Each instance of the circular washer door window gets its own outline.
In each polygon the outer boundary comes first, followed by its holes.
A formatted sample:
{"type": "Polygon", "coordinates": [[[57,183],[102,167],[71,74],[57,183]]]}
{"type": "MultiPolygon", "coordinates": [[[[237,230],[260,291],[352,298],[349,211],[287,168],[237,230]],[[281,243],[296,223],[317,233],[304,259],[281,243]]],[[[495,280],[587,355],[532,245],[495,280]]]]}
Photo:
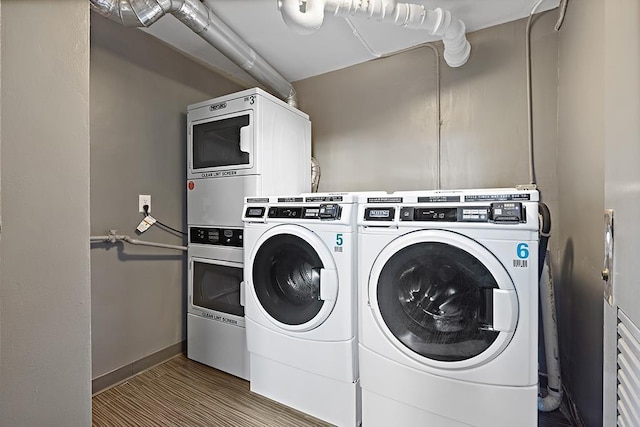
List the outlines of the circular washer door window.
{"type": "Polygon", "coordinates": [[[386,332],[401,349],[413,357],[441,366],[452,363],[461,366],[472,366],[481,361],[493,358],[504,348],[514,333],[517,316],[517,298],[510,278],[504,269],[486,249],[472,240],[458,234],[436,230],[416,232],[386,249],[387,255],[381,254],[380,268],[374,276],[375,286],[370,288],[370,298],[375,301],[375,311],[386,332]],[[507,311],[512,313],[509,331],[500,331],[493,327],[495,291],[506,293],[507,311]]]}
{"type": "Polygon", "coordinates": [[[272,228],[268,236],[263,236],[253,257],[252,274],[253,288],[261,306],[271,320],[284,329],[304,331],[315,328],[327,318],[331,311],[336,300],[325,296],[337,293],[337,272],[326,247],[316,235],[303,228],[282,226],[275,232],[272,228]]]}

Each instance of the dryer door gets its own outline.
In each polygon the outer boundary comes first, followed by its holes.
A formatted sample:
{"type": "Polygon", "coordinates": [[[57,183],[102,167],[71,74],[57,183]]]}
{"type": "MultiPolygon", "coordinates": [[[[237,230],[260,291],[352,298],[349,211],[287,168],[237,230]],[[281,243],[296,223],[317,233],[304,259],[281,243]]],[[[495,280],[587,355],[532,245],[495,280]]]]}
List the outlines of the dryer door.
{"type": "Polygon", "coordinates": [[[481,245],[473,240],[457,233],[439,230],[424,230],[406,234],[391,242],[380,254],[373,266],[369,284],[369,299],[376,321],[385,334],[399,349],[412,358],[433,367],[455,369],[473,367],[487,362],[497,356],[506,346],[512,337],[516,327],[518,315],[518,301],[513,283],[507,272],[494,255],[481,245]]]}
{"type": "Polygon", "coordinates": [[[315,328],[324,322],[333,309],[338,292],[338,276],[334,260],[324,242],[314,233],[304,227],[292,225],[281,225],[270,229],[259,238],[251,257],[251,265],[247,276],[252,278],[252,289],[264,315],[281,328],[290,331],[307,331],[315,328]]]}

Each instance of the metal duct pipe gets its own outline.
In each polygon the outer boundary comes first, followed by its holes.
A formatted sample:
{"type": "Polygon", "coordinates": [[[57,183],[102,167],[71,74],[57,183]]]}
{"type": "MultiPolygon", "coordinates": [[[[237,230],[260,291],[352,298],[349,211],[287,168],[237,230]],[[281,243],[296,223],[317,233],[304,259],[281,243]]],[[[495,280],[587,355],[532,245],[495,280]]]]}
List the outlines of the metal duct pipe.
{"type": "Polygon", "coordinates": [[[231,29],[204,4],[198,0],[90,0],[91,8],[98,13],[125,26],[134,27],[148,27],[167,13],[171,13],[178,19],[211,45],[217,49],[259,82],[272,90],[291,105],[297,108],[297,97],[292,85],[248,45],[231,29]]]}
{"type": "Polygon", "coordinates": [[[302,5],[299,0],[278,0],[278,6],[285,22],[291,29],[301,34],[311,34],[320,28],[323,22],[325,12],[342,17],[359,16],[413,29],[426,30],[442,39],[444,46],[444,59],[450,67],[459,67],[466,63],[470,55],[471,47],[466,38],[466,27],[462,21],[452,16],[450,11],[439,8],[432,10],[426,8],[422,5],[407,3],[399,3],[395,0],[303,0],[302,5]]]}

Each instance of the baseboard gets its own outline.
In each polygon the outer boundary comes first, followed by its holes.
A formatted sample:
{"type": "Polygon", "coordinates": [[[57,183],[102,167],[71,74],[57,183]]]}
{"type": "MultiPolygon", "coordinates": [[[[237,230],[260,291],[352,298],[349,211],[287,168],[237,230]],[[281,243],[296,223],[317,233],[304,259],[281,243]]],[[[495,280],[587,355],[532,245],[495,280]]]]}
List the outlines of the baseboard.
{"type": "Polygon", "coordinates": [[[166,361],[180,354],[186,354],[186,341],[182,341],[131,363],[106,374],[97,377],[92,380],[92,394],[94,395],[123,382],[136,375],[142,372],[166,361]]]}

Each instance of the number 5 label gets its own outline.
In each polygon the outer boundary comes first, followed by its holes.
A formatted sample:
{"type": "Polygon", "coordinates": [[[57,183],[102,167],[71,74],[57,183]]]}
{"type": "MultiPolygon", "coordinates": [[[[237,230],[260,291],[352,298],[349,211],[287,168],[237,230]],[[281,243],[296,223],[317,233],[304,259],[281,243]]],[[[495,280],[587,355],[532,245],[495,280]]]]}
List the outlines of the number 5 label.
{"type": "Polygon", "coordinates": [[[337,235],[336,233],[336,245],[338,246],[342,246],[344,242],[343,238],[343,234],[342,233],[338,233],[337,235]]]}

